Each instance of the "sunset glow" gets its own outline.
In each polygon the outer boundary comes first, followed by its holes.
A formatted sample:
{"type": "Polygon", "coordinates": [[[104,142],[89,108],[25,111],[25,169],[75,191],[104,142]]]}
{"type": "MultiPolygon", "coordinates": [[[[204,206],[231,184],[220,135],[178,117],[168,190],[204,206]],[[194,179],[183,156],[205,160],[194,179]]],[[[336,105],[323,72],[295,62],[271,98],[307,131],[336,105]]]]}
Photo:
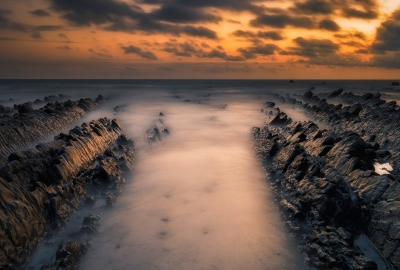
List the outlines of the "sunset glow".
{"type": "Polygon", "coordinates": [[[280,1],[240,0],[209,1],[185,0],[72,0],[27,0],[21,1],[0,0],[0,78],[105,78],[202,78],[256,78],[263,79],[314,78],[395,79],[399,77],[400,61],[400,0],[362,0],[358,1],[342,0],[329,1],[325,0],[280,1]],[[218,75],[214,72],[219,69],[218,75]]]}

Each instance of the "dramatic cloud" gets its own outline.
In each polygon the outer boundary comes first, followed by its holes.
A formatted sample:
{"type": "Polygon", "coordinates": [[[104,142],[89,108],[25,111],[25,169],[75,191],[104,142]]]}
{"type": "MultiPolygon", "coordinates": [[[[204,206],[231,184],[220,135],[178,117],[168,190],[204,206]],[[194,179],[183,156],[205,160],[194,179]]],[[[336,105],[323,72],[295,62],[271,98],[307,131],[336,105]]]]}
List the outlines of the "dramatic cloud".
{"type": "Polygon", "coordinates": [[[377,53],[384,53],[394,51],[400,51],[400,10],[396,10],[392,15],[390,19],[382,23],[381,25],[377,30],[376,38],[372,45],[372,50],[377,53]]]}
{"type": "Polygon", "coordinates": [[[236,56],[228,55],[221,46],[217,46],[216,48],[212,48],[208,45],[204,43],[200,44],[200,45],[193,41],[187,41],[182,43],[172,41],[164,43],[163,51],[170,53],[176,56],[183,57],[211,58],[217,58],[222,59],[226,61],[242,61],[246,59],[241,56],[236,56]]]}
{"type": "Polygon", "coordinates": [[[292,26],[300,28],[314,28],[314,22],[311,18],[304,16],[293,16],[285,14],[281,14],[273,15],[264,14],[259,16],[255,19],[250,22],[252,26],[257,27],[262,27],[267,26],[277,28],[284,28],[288,26],[292,26]]]}
{"type": "Polygon", "coordinates": [[[180,23],[191,23],[208,22],[212,22],[216,23],[222,20],[222,18],[205,12],[199,9],[194,8],[190,7],[175,5],[164,5],[159,9],[150,14],[156,19],[169,22],[180,23]]]}
{"type": "Polygon", "coordinates": [[[371,61],[371,66],[382,67],[386,68],[395,69],[400,68],[400,9],[392,14],[390,18],[379,26],[377,30],[376,37],[370,48],[375,55],[371,61]]]}
{"type": "Polygon", "coordinates": [[[193,9],[175,5],[166,6],[150,13],[145,12],[138,6],[112,0],[51,0],[53,3],[52,8],[56,11],[62,13],[62,17],[71,23],[78,26],[102,25],[106,25],[103,29],[110,31],[120,31],[133,33],[139,31],[150,33],[157,33],[177,35],[184,34],[191,36],[203,37],[211,39],[217,39],[216,32],[202,26],[183,25],[171,23],[191,23],[209,21],[218,22],[220,19],[216,16],[193,9]]]}
{"type": "Polygon", "coordinates": [[[364,66],[367,64],[361,60],[357,55],[351,54],[344,54],[339,52],[340,45],[335,43],[330,40],[326,39],[307,39],[300,37],[293,40],[297,47],[289,47],[284,50],[280,51],[280,55],[292,55],[299,56],[306,59],[297,60],[301,63],[312,65],[339,66],[355,67],[356,66],[364,66]]]}
{"type": "Polygon", "coordinates": [[[40,17],[47,17],[52,15],[48,12],[42,9],[37,9],[30,12],[33,15],[40,17]]]}
{"type": "Polygon", "coordinates": [[[335,22],[334,21],[329,19],[324,19],[326,20],[322,20],[319,24],[319,28],[322,29],[330,31],[336,32],[340,30],[340,26],[335,22]]]}
{"type": "Polygon", "coordinates": [[[121,48],[124,52],[126,54],[135,54],[143,58],[148,59],[154,60],[158,60],[158,58],[150,51],[145,51],[138,47],[131,45],[129,46],[121,46],[121,48]]]}
{"type": "Polygon", "coordinates": [[[149,4],[172,5],[177,5],[189,7],[202,8],[217,8],[226,10],[241,11],[249,11],[257,13],[260,11],[260,7],[255,5],[255,3],[264,1],[260,0],[216,0],[218,1],[212,0],[141,0],[140,3],[149,4]]]}
{"type": "Polygon", "coordinates": [[[344,17],[366,19],[374,19],[378,17],[378,10],[379,6],[375,0],[313,0],[305,0],[307,1],[299,2],[295,3],[291,10],[297,13],[298,12],[305,14],[312,15],[328,15],[339,14],[344,17]]]}
{"type": "Polygon", "coordinates": [[[390,69],[400,69],[400,60],[399,62],[400,57],[400,53],[399,51],[397,52],[392,53],[394,54],[375,55],[370,64],[370,66],[387,68],[390,69]]]}
{"type": "Polygon", "coordinates": [[[334,35],[335,38],[342,39],[353,39],[366,40],[367,38],[365,34],[361,32],[357,31],[349,31],[351,32],[343,33],[339,33],[334,35]]]}
{"type": "Polygon", "coordinates": [[[295,55],[309,57],[319,57],[328,55],[335,54],[340,47],[339,45],[335,43],[330,40],[324,39],[323,40],[317,39],[310,39],[308,40],[304,38],[300,37],[293,40],[299,47],[292,47],[287,51],[281,52],[281,54],[288,55],[295,55]]]}
{"type": "Polygon", "coordinates": [[[360,10],[352,8],[345,8],[343,11],[344,16],[347,17],[353,18],[368,19],[374,19],[378,17],[378,12],[374,10],[360,10]]]}
{"type": "Polygon", "coordinates": [[[138,6],[112,0],[51,0],[52,4],[52,9],[63,14],[63,18],[76,25],[83,26],[88,26],[92,24],[103,24],[118,21],[120,17],[128,17],[136,19],[142,17],[143,15],[142,9],[138,6]]]}
{"type": "Polygon", "coordinates": [[[265,56],[274,55],[277,50],[279,50],[279,47],[274,44],[253,44],[255,45],[245,48],[241,48],[237,50],[247,59],[252,59],[256,58],[257,55],[261,55],[265,56]]]}
{"type": "Polygon", "coordinates": [[[280,32],[272,31],[259,31],[256,33],[257,32],[248,31],[238,30],[232,33],[232,34],[237,37],[241,37],[249,39],[260,38],[265,39],[278,40],[282,40],[284,39],[280,32]]]}
{"type": "Polygon", "coordinates": [[[297,3],[295,3],[295,10],[307,14],[322,14],[324,15],[333,14],[335,7],[331,3],[335,1],[314,0],[308,0],[308,1],[297,3]]]}
{"type": "Polygon", "coordinates": [[[32,28],[37,31],[56,31],[60,30],[64,28],[63,26],[47,25],[40,25],[38,26],[33,26],[32,28]]]}

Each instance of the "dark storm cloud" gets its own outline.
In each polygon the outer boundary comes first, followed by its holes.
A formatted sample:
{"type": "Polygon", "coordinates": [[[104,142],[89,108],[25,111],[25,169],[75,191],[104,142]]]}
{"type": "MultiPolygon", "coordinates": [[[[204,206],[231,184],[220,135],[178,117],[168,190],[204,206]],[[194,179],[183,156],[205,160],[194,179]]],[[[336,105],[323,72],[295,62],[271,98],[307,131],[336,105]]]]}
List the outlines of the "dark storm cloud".
{"type": "Polygon", "coordinates": [[[40,17],[46,17],[51,16],[51,14],[45,10],[41,9],[35,9],[37,10],[30,11],[30,14],[40,17]]]}
{"type": "Polygon", "coordinates": [[[379,55],[375,55],[370,64],[370,66],[377,67],[385,68],[390,69],[399,69],[400,67],[400,60],[399,62],[400,56],[400,51],[389,54],[379,55]]]}
{"type": "Polygon", "coordinates": [[[184,33],[190,36],[201,37],[203,37],[211,39],[217,39],[217,35],[216,32],[204,27],[200,26],[201,27],[196,27],[188,25],[177,29],[184,33]]]}
{"type": "Polygon", "coordinates": [[[319,27],[321,29],[327,30],[329,31],[336,32],[340,30],[340,26],[334,21],[329,19],[325,19],[321,21],[320,20],[319,27]]]}
{"type": "Polygon", "coordinates": [[[345,17],[352,18],[369,19],[373,19],[377,18],[379,14],[378,12],[379,6],[376,0],[314,0],[305,0],[307,1],[299,2],[295,3],[291,10],[296,13],[301,13],[311,15],[325,15],[340,14],[345,17]]]}
{"type": "Polygon", "coordinates": [[[150,13],[146,13],[138,6],[112,0],[52,0],[52,9],[61,13],[63,18],[67,20],[71,23],[78,26],[103,25],[104,30],[131,32],[141,31],[149,33],[156,33],[177,35],[184,34],[191,36],[202,37],[212,39],[217,39],[216,32],[202,26],[182,25],[178,23],[192,23],[208,21],[217,22],[219,18],[211,14],[183,6],[175,5],[164,6],[157,10],[150,13]]]}
{"type": "Polygon", "coordinates": [[[124,52],[126,54],[135,54],[143,58],[148,59],[154,60],[158,60],[158,59],[155,54],[150,51],[145,51],[138,47],[131,45],[129,46],[121,46],[121,48],[124,52]]]}
{"type": "Polygon", "coordinates": [[[343,15],[346,17],[352,18],[369,19],[374,19],[378,17],[378,12],[374,10],[366,10],[362,11],[357,9],[351,8],[345,8],[343,11],[343,15]]]}
{"type": "Polygon", "coordinates": [[[317,57],[322,57],[330,55],[335,55],[340,46],[330,40],[325,39],[321,40],[317,39],[310,39],[308,40],[300,37],[293,40],[299,47],[291,47],[281,52],[282,55],[294,55],[312,58],[317,57]]]}
{"type": "Polygon", "coordinates": [[[377,30],[376,37],[372,45],[372,50],[377,53],[384,53],[394,51],[400,51],[400,10],[396,10],[392,15],[389,20],[385,21],[379,26],[377,30]]]}
{"type": "Polygon", "coordinates": [[[372,44],[370,48],[371,52],[375,54],[371,61],[370,65],[376,67],[380,67],[392,69],[393,68],[400,68],[400,9],[394,12],[388,20],[384,22],[377,28],[376,37],[372,44]]]}
{"type": "Polygon", "coordinates": [[[365,44],[362,43],[357,41],[349,41],[345,42],[340,43],[347,46],[349,46],[358,48],[362,48],[365,47],[365,44]]]}
{"type": "Polygon", "coordinates": [[[190,7],[175,5],[163,5],[161,8],[155,11],[150,14],[156,19],[169,22],[180,23],[187,23],[210,22],[218,22],[223,19],[212,14],[207,13],[199,9],[194,8],[190,7]]]}
{"type": "Polygon", "coordinates": [[[200,8],[217,8],[226,10],[241,11],[250,11],[255,13],[259,13],[261,8],[253,4],[258,2],[262,2],[262,0],[141,0],[140,3],[148,4],[171,5],[176,5],[189,7],[200,8]]]}
{"type": "Polygon", "coordinates": [[[133,5],[129,5],[125,3],[112,0],[51,0],[52,4],[51,8],[56,11],[61,13],[63,18],[78,26],[88,26],[92,24],[98,24],[96,25],[117,21],[119,17],[139,18],[143,16],[142,10],[139,6],[133,5]]]}
{"type": "Polygon", "coordinates": [[[292,26],[300,28],[314,28],[314,21],[310,18],[306,16],[294,16],[286,14],[274,14],[270,15],[268,14],[264,14],[259,16],[255,19],[250,22],[251,25],[257,27],[261,27],[266,26],[278,28],[284,28],[288,26],[292,26]]]}
{"type": "Polygon", "coordinates": [[[297,47],[289,47],[284,50],[280,51],[280,55],[293,55],[302,57],[303,59],[297,60],[297,62],[309,65],[337,66],[353,67],[358,66],[366,66],[368,63],[363,62],[358,55],[350,54],[344,54],[339,52],[340,45],[335,43],[330,40],[324,39],[307,39],[300,37],[293,40],[297,47]]]}
{"type": "Polygon", "coordinates": [[[173,41],[164,43],[163,51],[170,53],[176,56],[183,57],[211,58],[218,58],[227,61],[241,61],[246,60],[241,56],[236,56],[228,55],[223,48],[219,46],[212,48],[208,45],[203,43],[200,45],[193,41],[188,41],[181,43],[173,41]]]}
{"type": "Polygon", "coordinates": [[[297,3],[295,3],[295,10],[307,14],[322,14],[326,15],[331,14],[333,13],[335,8],[332,4],[332,0],[331,2],[323,0],[306,0],[308,1],[297,3]]]}
{"type": "Polygon", "coordinates": [[[333,36],[339,39],[353,39],[366,40],[367,37],[366,36],[364,33],[357,31],[352,31],[352,32],[336,34],[333,36]]]}
{"type": "Polygon", "coordinates": [[[184,34],[195,37],[200,37],[217,40],[218,38],[217,33],[207,28],[202,26],[182,25],[176,25],[147,19],[143,19],[135,22],[120,21],[104,27],[105,30],[112,31],[133,33],[138,31],[142,31],[147,33],[158,34],[156,33],[165,34],[169,34],[177,36],[184,34]]]}
{"type": "Polygon", "coordinates": [[[37,31],[56,31],[60,30],[64,28],[63,26],[47,25],[40,25],[38,26],[33,26],[32,28],[37,31]]]}
{"type": "Polygon", "coordinates": [[[370,54],[371,52],[367,49],[359,49],[355,51],[355,53],[360,54],[370,54]]]}
{"type": "Polygon", "coordinates": [[[276,54],[274,53],[279,50],[279,47],[274,44],[253,44],[255,45],[245,48],[239,48],[238,51],[247,59],[252,59],[257,58],[257,54],[258,55],[268,56],[276,54]]]}
{"type": "Polygon", "coordinates": [[[256,32],[248,31],[238,30],[232,33],[232,34],[237,37],[241,37],[251,39],[258,38],[276,40],[282,40],[284,39],[280,32],[272,31],[260,31],[256,32]]]}

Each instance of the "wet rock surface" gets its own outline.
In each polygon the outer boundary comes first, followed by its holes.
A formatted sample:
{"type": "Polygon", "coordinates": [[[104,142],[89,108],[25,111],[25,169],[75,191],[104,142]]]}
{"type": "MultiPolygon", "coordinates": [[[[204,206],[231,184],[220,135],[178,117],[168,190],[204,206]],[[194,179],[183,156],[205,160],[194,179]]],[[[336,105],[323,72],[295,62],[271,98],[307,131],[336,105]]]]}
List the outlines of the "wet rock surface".
{"type": "MultiPolygon", "coordinates": [[[[115,120],[104,118],[75,127],[67,134],[58,134],[53,142],[40,144],[31,150],[16,152],[10,155],[7,162],[0,166],[0,269],[22,269],[41,240],[61,228],[68,220],[83,204],[94,201],[98,198],[112,195],[117,198],[125,181],[125,172],[132,168],[134,159],[133,142],[123,134],[119,123],[115,120]]],[[[55,264],[46,269],[75,269],[76,263],[87,248],[87,243],[68,239],[57,252],[55,264]]],[[[96,218],[87,218],[84,222],[79,239],[84,239],[83,235],[89,235],[96,231],[96,218]]]]}
{"type": "MultiPolygon", "coordinates": [[[[71,124],[99,106],[102,99],[101,95],[95,100],[88,98],[75,101],[70,100],[63,102],[56,101],[48,104],[37,110],[33,108],[33,103],[26,103],[19,105],[15,105],[12,110],[16,113],[12,115],[5,114],[0,118],[0,161],[13,152],[24,148],[31,147],[34,142],[45,138],[60,131],[64,127],[71,124]]],[[[49,101],[54,99],[48,98],[49,101]]]]}
{"type": "Polygon", "coordinates": [[[79,269],[81,261],[91,244],[90,240],[94,235],[98,233],[98,228],[99,230],[101,216],[98,214],[93,214],[84,218],[80,231],[75,233],[70,234],[66,240],[62,241],[55,255],[48,264],[41,267],[40,270],[55,270],[60,269],[71,270],[75,270],[79,269]]]}
{"type": "Polygon", "coordinates": [[[267,120],[265,126],[253,130],[256,150],[267,170],[271,172],[271,181],[288,223],[300,236],[304,250],[310,263],[318,269],[377,269],[353,244],[354,237],[364,232],[382,255],[391,265],[387,269],[400,269],[400,223],[398,222],[400,215],[399,179],[400,175],[399,148],[400,129],[398,123],[400,116],[399,108],[395,102],[387,102],[378,94],[368,93],[361,96],[339,90],[330,93],[315,94],[310,91],[294,97],[284,97],[285,102],[292,100],[291,104],[296,104],[312,118],[327,125],[328,130],[322,130],[313,122],[296,123],[275,127],[267,120]],[[376,162],[392,164],[394,170],[384,175],[379,175],[373,170],[376,162]],[[344,231],[330,243],[325,236],[328,232],[327,227],[333,232],[344,231]]]}
{"type": "Polygon", "coordinates": [[[163,141],[163,137],[167,136],[170,134],[170,130],[164,125],[164,120],[163,120],[165,116],[164,113],[160,112],[159,115],[159,119],[153,122],[152,126],[150,128],[146,130],[145,136],[145,140],[150,144],[163,141]]]}

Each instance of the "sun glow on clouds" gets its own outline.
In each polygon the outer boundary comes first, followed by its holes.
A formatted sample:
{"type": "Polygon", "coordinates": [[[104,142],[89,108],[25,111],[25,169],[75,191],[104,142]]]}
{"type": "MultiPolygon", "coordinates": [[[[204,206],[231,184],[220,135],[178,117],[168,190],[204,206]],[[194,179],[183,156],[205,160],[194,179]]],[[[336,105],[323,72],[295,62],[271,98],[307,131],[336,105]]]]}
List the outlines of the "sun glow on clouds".
{"type": "MultiPolygon", "coordinates": [[[[72,1],[68,0],[22,1],[2,0],[0,11],[0,64],[0,77],[23,77],[20,71],[36,65],[43,69],[55,62],[69,61],[69,66],[78,65],[82,62],[105,63],[125,69],[128,64],[145,63],[154,67],[153,76],[159,76],[159,67],[165,63],[178,66],[182,63],[219,63],[227,67],[228,73],[221,69],[220,78],[232,76],[235,71],[233,78],[252,78],[264,64],[271,72],[271,65],[276,67],[272,77],[289,75],[284,68],[294,67],[298,70],[297,74],[307,74],[311,77],[328,77],[333,68],[349,68],[354,70],[354,77],[360,78],[359,68],[374,70],[375,78],[394,78],[392,70],[400,68],[393,60],[400,57],[400,47],[396,43],[400,38],[400,31],[396,30],[400,16],[392,16],[393,12],[400,7],[400,0],[337,1],[319,0],[288,0],[282,1],[234,0],[214,1],[154,0],[104,0],[100,3],[94,0],[72,1]],[[249,67],[244,69],[236,68],[236,64],[249,67]]],[[[180,75],[183,79],[194,75],[189,72],[173,73],[174,68],[169,68],[172,78],[180,75]]],[[[96,77],[98,73],[89,70],[90,77],[96,77]]],[[[108,73],[111,78],[121,73],[108,73]]],[[[209,74],[204,72],[203,77],[208,78],[209,74]]]]}

